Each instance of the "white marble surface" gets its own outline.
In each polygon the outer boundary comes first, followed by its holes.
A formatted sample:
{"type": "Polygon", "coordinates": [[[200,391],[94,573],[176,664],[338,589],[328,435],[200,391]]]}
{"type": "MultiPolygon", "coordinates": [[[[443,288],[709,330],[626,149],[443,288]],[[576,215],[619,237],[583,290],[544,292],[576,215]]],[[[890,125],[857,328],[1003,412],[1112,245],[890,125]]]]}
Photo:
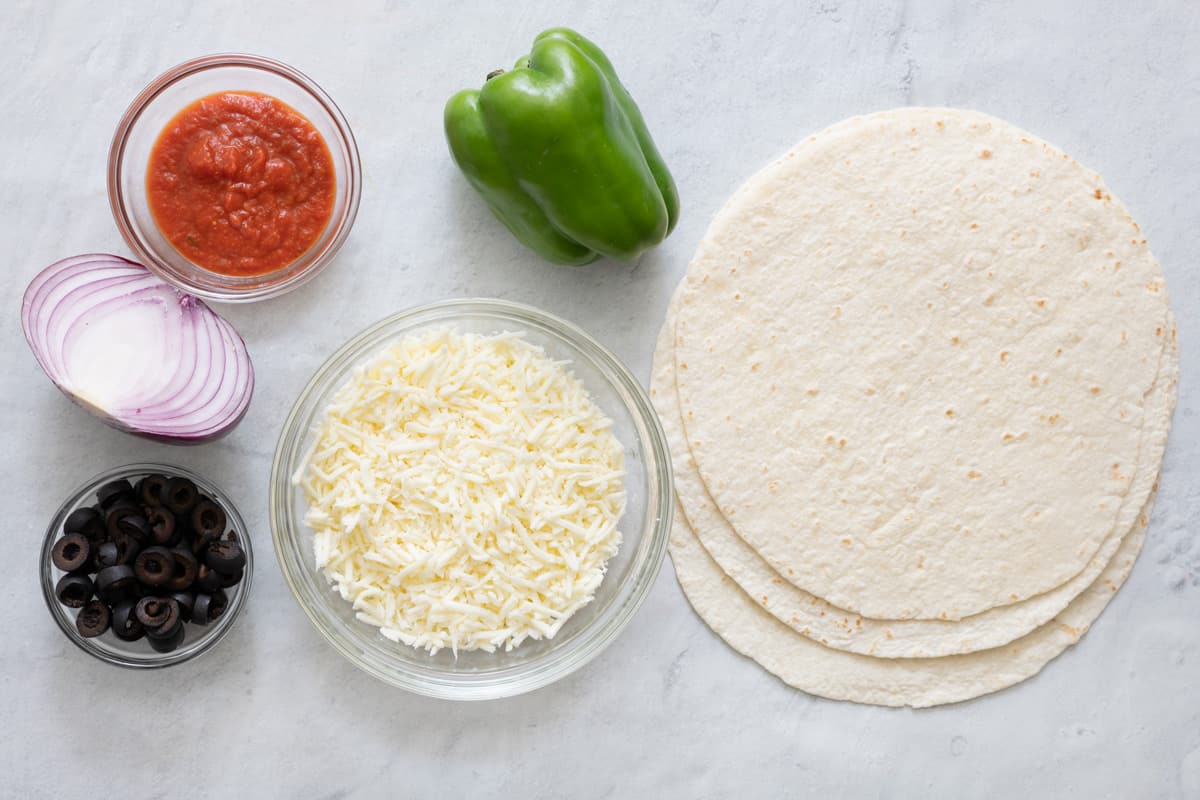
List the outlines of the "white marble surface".
{"type": "Polygon", "coordinates": [[[1200,210],[1200,7],[1194,2],[914,2],[498,3],[312,2],[101,3],[6,0],[0,12],[4,173],[0,230],[9,257],[0,273],[0,338],[5,366],[0,422],[9,486],[0,591],[6,640],[0,655],[0,795],[13,798],[117,796],[370,798],[437,795],[481,797],[1200,797],[1200,545],[1192,534],[1198,520],[1200,443],[1200,281],[1196,264],[1200,210]],[[528,302],[575,320],[617,351],[644,380],[666,301],[710,217],[742,179],[803,135],[849,115],[910,103],[977,107],[1035,131],[1103,174],[1141,222],[1168,278],[1184,353],[1179,405],[1148,545],[1128,584],[1084,641],[1026,684],[974,702],[922,712],[884,710],[818,700],[787,688],[716,640],[688,609],[667,563],[650,598],[622,637],[593,663],[558,685],[516,699],[459,705],[404,694],[358,673],[319,638],[292,599],[276,568],[266,521],[267,470],[288,405],[320,361],[348,335],[391,311],[442,298],[488,294],[528,302]],[[335,265],[316,282],[280,300],[221,310],[244,333],[258,368],[258,394],[242,426],[222,442],[189,450],[151,444],[112,431],[70,405],[43,377],[20,337],[17,305],[33,273],[57,257],[87,251],[128,252],[111,220],[105,193],[105,165],[111,132],[126,103],[159,71],[197,53],[239,50],[279,57],[309,73],[339,102],[358,136],[366,174],[358,225],[335,265]],[[641,106],[681,188],[684,216],[669,242],[634,266],[603,263],[577,270],[550,268],[513,243],[456,174],[443,145],[440,116],[445,97],[519,55],[538,31],[558,23],[575,26],[605,47],[641,106]],[[148,676],[109,668],[75,650],[53,627],[38,592],[34,561],[46,521],[67,488],[107,466],[142,459],[173,461],[219,479],[247,515],[260,562],[248,611],[219,650],[192,664],[148,676]]]}

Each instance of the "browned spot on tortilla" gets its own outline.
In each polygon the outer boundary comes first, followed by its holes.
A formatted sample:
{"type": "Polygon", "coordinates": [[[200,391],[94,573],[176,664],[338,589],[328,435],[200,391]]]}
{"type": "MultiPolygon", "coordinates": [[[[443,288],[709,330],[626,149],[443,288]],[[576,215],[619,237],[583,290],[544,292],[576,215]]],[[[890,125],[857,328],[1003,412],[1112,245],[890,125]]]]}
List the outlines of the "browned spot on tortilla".
{"type": "Polygon", "coordinates": [[[999,358],[1000,362],[1005,363],[1007,360],[1009,355],[1008,351],[1001,351],[999,358]]]}
{"type": "Polygon", "coordinates": [[[1101,189],[1097,188],[1094,192],[1095,199],[1103,199],[1103,193],[1101,189]]]}
{"type": "Polygon", "coordinates": [[[1094,395],[1099,394],[1101,390],[1099,386],[1093,386],[1089,388],[1089,392],[1094,395]]]}
{"type": "Polygon", "coordinates": [[[870,396],[875,394],[875,390],[871,387],[867,387],[864,391],[866,395],[870,396]]]}
{"type": "Polygon", "coordinates": [[[973,480],[982,477],[980,472],[972,470],[967,473],[967,477],[973,480]]]}
{"type": "Polygon", "coordinates": [[[1003,436],[1003,440],[1006,441],[1010,441],[1014,439],[1015,438],[1013,434],[1009,433],[1005,433],[1003,436]]]}
{"type": "Polygon", "coordinates": [[[806,393],[810,396],[815,396],[819,394],[819,389],[811,388],[812,389],[808,389],[806,393]]]}
{"type": "Polygon", "coordinates": [[[956,335],[951,337],[951,343],[954,344],[959,344],[960,342],[960,337],[956,335]]]}
{"type": "Polygon", "coordinates": [[[835,437],[831,434],[826,436],[826,442],[830,444],[833,444],[835,440],[835,437]]]}
{"type": "Polygon", "coordinates": [[[981,151],[980,156],[981,159],[990,159],[992,155],[992,151],[985,149],[981,151]]]}
{"type": "Polygon", "coordinates": [[[1056,414],[1052,414],[1047,418],[1048,423],[1052,425],[1056,424],[1059,419],[1060,419],[1060,415],[1056,414]]]}
{"type": "Polygon", "coordinates": [[[1032,373],[1030,379],[1031,385],[1037,385],[1039,381],[1039,377],[1036,373],[1032,373]]]}
{"type": "Polygon", "coordinates": [[[846,439],[842,438],[838,440],[839,447],[844,447],[846,444],[846,439]]]}
{"type": "Polygon", "coordinates": [[[851,539],[847,538],[844,538],[841,540],[844,546],[852,546],[853,543],[851,539]]]}
{"type": "Polygon", "coordinates": [[[945,416],[948,418],[952,418],[956,415],[954,411],[951,407],[951,409],[947,409],[945,412],[945,416]]]}
{"type": "Polygon", "coordinates": [[[936,126],[939,130],[943,130],[945,127],[944,122],[940,120],[939,120],[935,122],[936,126]]]}
{"type": "Polygon", "coordinates": [[[751,365],[751,372],[755,372],[759,370],[761,365],[757,363],[755,363],[751,365]]]}
{"type": "Polygon", "coordinates": [[[890,639],[889,640],[893,638],[893,634],[890,630],[886,630],[885,632],[886,638],[890,639]]]}

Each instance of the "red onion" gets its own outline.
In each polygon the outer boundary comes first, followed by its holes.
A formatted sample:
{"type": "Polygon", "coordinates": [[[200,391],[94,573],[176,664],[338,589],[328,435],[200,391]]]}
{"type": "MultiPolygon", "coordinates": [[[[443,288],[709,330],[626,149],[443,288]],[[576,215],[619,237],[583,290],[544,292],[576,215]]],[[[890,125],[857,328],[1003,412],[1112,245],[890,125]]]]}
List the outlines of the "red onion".
{"type": "Polygon", "coordinates": [[[176,290],[136,263],[114,255],[88,254],[62,260],[46,268],[29,284],[22,302],[22,328],[42,371],[72,400],[119,430],[171,443],[198,443],[219,437],[234,427],[248,408],[254,385],[253,368],[244,342],[229,323],[196,298],[176,290]]]}

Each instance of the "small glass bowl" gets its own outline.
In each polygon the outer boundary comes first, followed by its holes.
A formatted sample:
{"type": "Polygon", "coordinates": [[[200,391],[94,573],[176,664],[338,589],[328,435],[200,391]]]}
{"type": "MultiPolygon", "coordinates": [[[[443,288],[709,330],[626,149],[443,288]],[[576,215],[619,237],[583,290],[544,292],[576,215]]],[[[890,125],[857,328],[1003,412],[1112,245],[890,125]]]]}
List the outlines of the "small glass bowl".
{"type": "Polygon", "coordinates": [[[136,669],[162,668],[190,660],[213,648],[230,630],[240,613],[250,589],[253,573],[252,545],[244,521],[228,496],[213,484],[198,475],[180,467],[154,463],[141,463],[117,467],[95,476],[73,491],[55,514],[48,528],[40,554],[40,570],[43,595],[51,615],[65,635],[80,649],[109,664],[136,669]],[[105,483],[123,478],[133,482],[149,473],[185,477],[194,482],[201,492],[216,501],[227,513],[229,529],[235,531],[246,557],[243,580],[226,591],[228,603],[225,613],[215,622],[205,626],[186,623],[186,636],[182,646],[168,653],[160,653],[152,649],[145,637],[133,642],[122,641],[109,631],[95,638],[81,637],[76,627],[75,618],[79,611],[61,604],[55,595],[55,584],[65,573],[53,565],[51,557],[53,546],[62,534],[62,527],[68,515],[79,507],[96,504],[96,490],[105,483]]]}
{"type": "Polygon", "coordinates": [[[621,632],[644,600],[662,564],[672,518],[674,497],[670,460],[662,428],[643,388],[616,356],[575,325],[531,307],[500,300],[480,299],[435,303],[388,317],[356,335],[329,357],[302,391],[283,427],[272,466],[269,513],[277,558],[289,587],[315,627],[345,658],[372,676],[403,689],[433,697],[460,700],[481,700],[521,694],[559,680],[590,661],[621,632]],[[624,539],[592,601],[577,611],[551,640],[527,640],[509,652],[464,651],[456,656],[446,648],[434,654],[386,639],[377,628],[356,619],[351,604],[342,599],[315,564],[311,531],[304,526],[305,497],[291,479],[303,466],[324,409],[358,364],[398,338],[436,327],[483,334],[519,332],[554,359],[564,361],[585,386],[593,400],[613,422],[613,431],[625,448],[627,505],[619,527],[624,539]]]}
{"type": "Polygon", "coordinates": [[[120,231],[138,259],[162,279],[191,294],[224,302],[250,302],[278,296],[305,283],[327,266],[348,236],[358,210],[361,188],[361,167],[355,139],[342,113],[325,92],[304,74],[280,62],[254,55],[220,54],[191,59],[161,74],[137,96],[121,118],[113,138],[108,165],[108,191],[113,214],[120,231]],[[162,235],[149,208],[146,190],[146,171],[152,149],[165,125],[187,105],[205,96],[222,91],[248,91],[271,95],[295,109],[315,126],[329,147],[336,174],[335,200],[331,218],[315,244],[295,261],[269,274],[243,277],[230,276],[207,270],[185,257],[162,235]]]}

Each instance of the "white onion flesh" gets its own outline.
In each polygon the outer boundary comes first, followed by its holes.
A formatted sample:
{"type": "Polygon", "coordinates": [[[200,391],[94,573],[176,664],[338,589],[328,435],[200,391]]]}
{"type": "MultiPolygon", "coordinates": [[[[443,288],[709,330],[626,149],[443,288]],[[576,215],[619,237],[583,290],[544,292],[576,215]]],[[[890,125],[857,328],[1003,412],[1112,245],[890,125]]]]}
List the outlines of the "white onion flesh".
{"type": "Polygon", "coordinates": [[[22,302],[22,327],[37,361],[52,382],[70,398],[117,429],[172,443],[200,443],[226,434],[246,413],[253,391],[254,371],[244,342],[231,325],[202,302],[166,284],[139,264],[113,255],[91,254],[61,260],[44,269],[28,286],[22,302]]]}

